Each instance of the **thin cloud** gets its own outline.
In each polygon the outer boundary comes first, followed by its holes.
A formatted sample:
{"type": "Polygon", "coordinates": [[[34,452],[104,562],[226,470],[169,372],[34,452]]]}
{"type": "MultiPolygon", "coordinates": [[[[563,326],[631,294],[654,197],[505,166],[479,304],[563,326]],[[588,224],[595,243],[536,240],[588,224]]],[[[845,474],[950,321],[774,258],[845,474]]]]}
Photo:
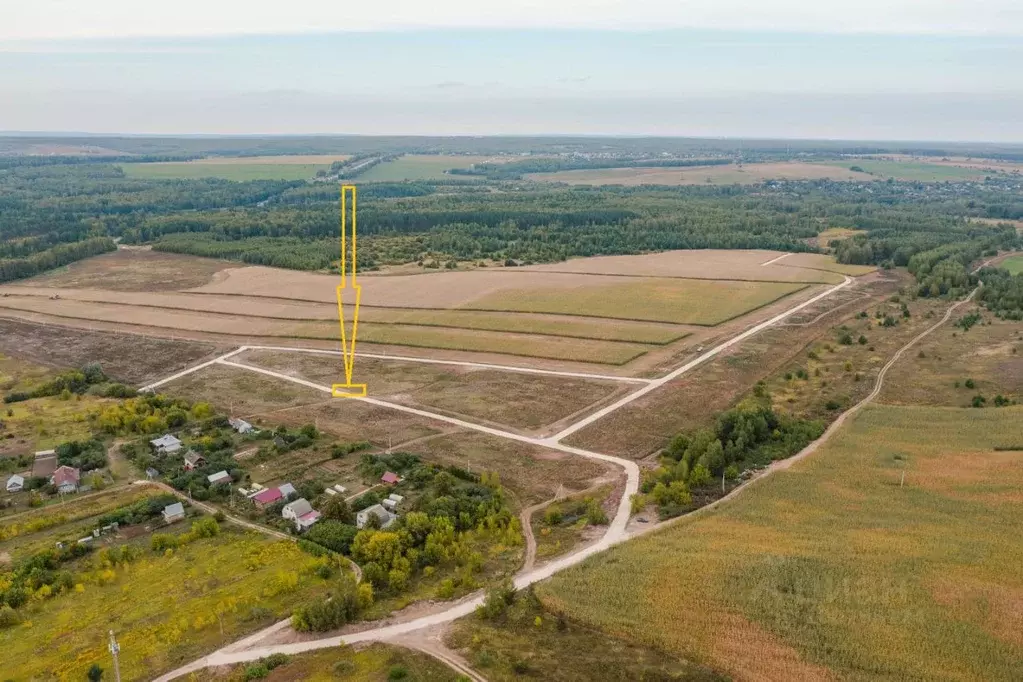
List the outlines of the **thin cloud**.
{"type": "Polygon", "coordinates": [[[943,0],[701,0],[510,0],[500,3],[481,3],[476,0],[378,0],[373,3],[338,2],[334,0],[294,0],[284,4],[267,0],[176,0],[172,2],[139,2],[135,0],[36,0],[7,4],[0,30],[0,40],[57,40],[61,39],[315,33],[345,31],[381,31],[446,28],[574,28],[625,30],[679,28],[836,33],[1023,35],[1023,4],[1016,0],[972,0],[966,3],[943,0]]]}

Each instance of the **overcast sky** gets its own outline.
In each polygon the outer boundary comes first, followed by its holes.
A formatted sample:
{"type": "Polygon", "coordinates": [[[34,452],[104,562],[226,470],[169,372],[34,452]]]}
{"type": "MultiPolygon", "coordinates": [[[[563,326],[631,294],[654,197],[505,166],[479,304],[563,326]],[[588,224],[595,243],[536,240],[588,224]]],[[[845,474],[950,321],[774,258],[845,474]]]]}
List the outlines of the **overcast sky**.
{"type": "Polygon", "coordinates": [[[457,0],[376,0],[372,2],[189,0],[142,2],[135,0],[0,0],[0,130],[171,133],[549,134],[564,133],[1023,141],[1023,0],[538,0],[495,3],[457,0]]]}

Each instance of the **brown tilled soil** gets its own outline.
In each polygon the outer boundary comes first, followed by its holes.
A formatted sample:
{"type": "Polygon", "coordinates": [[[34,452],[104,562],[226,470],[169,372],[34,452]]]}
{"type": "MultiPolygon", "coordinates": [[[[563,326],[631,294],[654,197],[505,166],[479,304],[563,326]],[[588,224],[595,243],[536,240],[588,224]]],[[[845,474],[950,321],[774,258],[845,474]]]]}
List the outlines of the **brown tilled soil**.
{"type": "Polygon", "coordinates": [[[223,348],[212,343],[154,338],[130,334],[79,329],[0,317],[0,352],[58,368],[80,367],[91,362],[99,362],[109,377],[130,384],[143,384],[210,358],[221,352],[223,348]]]}

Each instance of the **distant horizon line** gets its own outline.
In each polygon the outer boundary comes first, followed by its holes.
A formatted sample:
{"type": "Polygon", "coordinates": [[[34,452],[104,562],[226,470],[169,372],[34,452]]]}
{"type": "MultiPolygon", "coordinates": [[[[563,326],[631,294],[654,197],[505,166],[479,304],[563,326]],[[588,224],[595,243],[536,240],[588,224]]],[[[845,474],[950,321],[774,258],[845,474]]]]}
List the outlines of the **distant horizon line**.
{"type": "Polygon", "coordinates": [[[0,130],[0,138],[72,138],[76,137],[115,138],[261,139],[315,138],[405,138],[428,139],[495,139],[502,138],[525,139],[576,138],[590,139],[671,140],[689,140],[743,142],[809,142],[911,144],[976,144],[1023,147],[1023,140],[1010,142],[978,139],[935,139],[811,137],[729,136],[667,135],[616,133],[544,133],[519,134],[513,133],[465,134],[351,133],[331,132],[285,133],[143,133],[118,132],[114,133],[58,130],[43,131],[0,130]]]}

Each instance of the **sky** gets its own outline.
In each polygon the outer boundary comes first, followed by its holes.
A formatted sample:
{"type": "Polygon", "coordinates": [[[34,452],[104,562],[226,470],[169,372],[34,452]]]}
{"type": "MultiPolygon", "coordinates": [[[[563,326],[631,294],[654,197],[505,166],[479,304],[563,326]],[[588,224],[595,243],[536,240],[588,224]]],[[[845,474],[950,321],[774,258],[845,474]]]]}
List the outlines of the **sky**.
{"type": "Polygon", "coordinates": [[[295,134],[324,133],[455,135],[516,134],[654,135],[1023,142],[1023,3],[1016,0],[507,0],[501,3],[455,0],[376,0],[372,2],[193,0],[154,3],[123,0],[0,0],[0,130],[114,133],[295,134]]]}

